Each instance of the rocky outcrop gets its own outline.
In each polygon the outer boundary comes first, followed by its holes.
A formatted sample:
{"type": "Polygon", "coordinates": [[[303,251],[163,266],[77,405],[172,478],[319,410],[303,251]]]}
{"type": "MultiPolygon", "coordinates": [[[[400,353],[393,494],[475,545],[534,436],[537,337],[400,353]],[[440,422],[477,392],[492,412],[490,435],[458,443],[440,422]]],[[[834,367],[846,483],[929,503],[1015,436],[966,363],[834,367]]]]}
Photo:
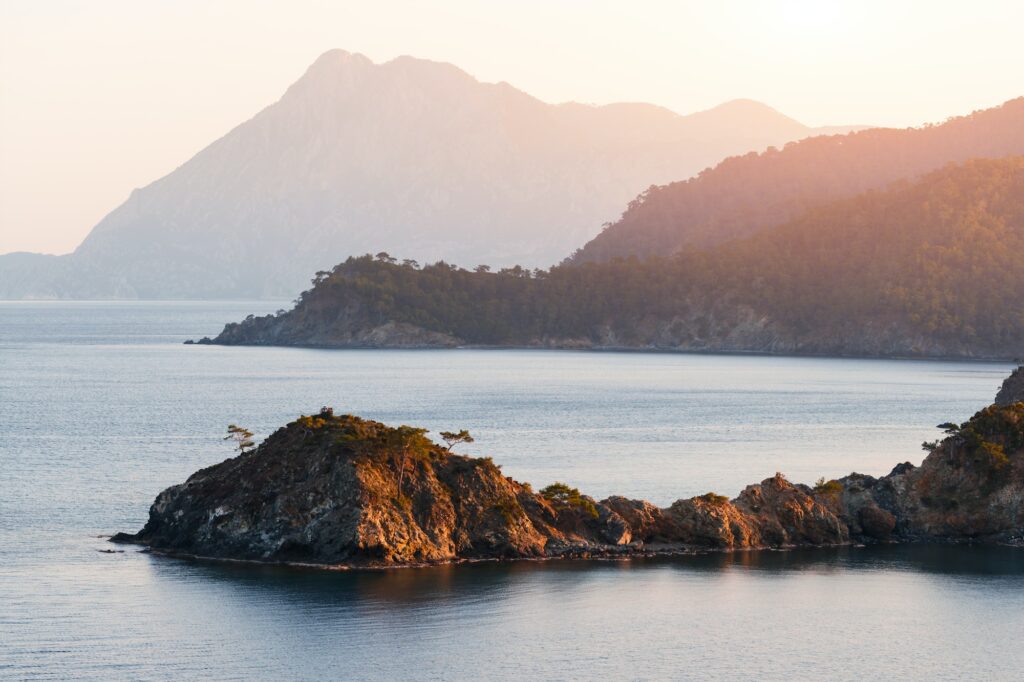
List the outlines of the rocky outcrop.
{"type": "Polygon", "coordinates": [[[995,399],[996,404],[1002,406],[1008,406],[1017,402],[1024,402],[1024,366],[1020,366],[1004,381],[995,399]]]}
{"type": "Polygon", "coordinates": [[[1002,542],[1006,541],[1021,542],[1024,531],[1024,402],[1006,406],[993,405],[984,409],[959,427],[950,426],[951,435],[929,455],[921,466],[891,475],[885,483],[894,504],[891,510],[897,521],[897,530],[901,535],[918,538],[945,538],[1002,542]]]}
{"type": "Polygon", "coordinates": [[[298,346],[328,348],[448,348],[458,346],[461,341],[450,335],[425,329],[408,323],[391,321],[371,323],[362,318],[358,311],[348,310],[344,320],[334,319],[329,322],[294,312],[258,317],[251,316],[239,323],[229,323],[215,339],[204,338],[199,340],[200,344],[274,346],[298,346]]]}
{"type": "MultiPolygon", "coordinates": [[[[389,564],[450,560],[460,556],[495,557],[541,556],[551,531],[548,523],[532,523],[519,500],[525,489],[505,476],[488,460],[449,455],[416,432],[393,429],[353,417],[336,417],[327,410],[313,417],[303,417],[270,436],[259,448],[194,474],[185,483],[163,491],[152,506],[149,521],[136,539],[158,549],[212,557],[334,564],[389,564]]],[[[558,515],[540,500],[536,518],[554,522],[558,515]]]]}
{"type": "Polygon", "coordinates": [[[946,425],[948,438],[930,446],[931,452],[918,468],[906,462],[881,479],[857,473],[812,487],[791,483],[781,473],[744,489],[734,500],[711,493],[660,508],[648,502],[615,496],[599,501],[561,484],[537,491],[504,475],[490,459],[458,456],[428,440],[421,429],[397,428],[351,416],[335,416],[327,407],[316,415],[302,417],[274,433],[256,449],[196,473],[184,483],[164,490],[152,505],[148,522],[139,533],[115,535],[114,541],[139,543],[161,552],[202,557],[352,567],[376,567],[469,560],[640,555],[717,550],[819,546],[898,541],[958,541],[1024,544],[1024,403],[989,406],[960,426],[946,425]]]}

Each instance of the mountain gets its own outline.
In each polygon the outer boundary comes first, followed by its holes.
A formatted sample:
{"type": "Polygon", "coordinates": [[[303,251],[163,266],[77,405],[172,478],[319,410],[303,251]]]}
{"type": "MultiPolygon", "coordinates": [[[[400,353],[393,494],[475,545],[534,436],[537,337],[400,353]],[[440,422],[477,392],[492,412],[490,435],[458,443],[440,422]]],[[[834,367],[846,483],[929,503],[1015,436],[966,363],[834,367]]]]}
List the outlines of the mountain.
{"type": "Polygon", "coordinates": [[[393,250],[424,261],[548,266],[590,238],[644,187],[686,177],[727,156],[837,129],[811,129],[759,103],[739,100],[687,117],[650,104],[546,104],[504,83],[482,83],[452,65],[405,57],[378,65],[363,56],[335,49],[322,55],[279,100],[216,141],[167,176],[133,194],[103,219],[73,254],[60,257],[7,256],[0,258],[0,298],[52,297],[224,298],[293,296],[308,284],[310,274],[352,255],[393,250]]]}
{"type": "Polygon", "coordinates": [[[466,271],[442,263],[421,269],[369,257],[350,260],[322,275],[291,311],[229,324],[212,343],[260,345],[361,346],[443,346],[468,345],[774,352],[804,354],[1012,359],[1024,355],[1024,155],[995,160],[981,159],[935,171],[914,182],[900,181],[884,191],[873,191],[820,206],[781,226],[707,250],[688,250],[673,256],[564,265],[535,273],[516,267],[498,272],[466,271]]]}
{"type": "Polygon", "coordinates": [[[800,215],[809,207],[885,186],[899,178],[911,179],[950,163],[959,163],[971,158],[1024,154],[1024,97],[993,108],[949,120],[942,124],[902,130],[875,128],[839,136],[817,137],[788,144],[783,148],[728,159],[692,179],[651,188],[630,203],[620,219],[609,226],[574,255],[574,262],[607,260],[612,258],[672,253],[688,247],[705,248],[754,233],[800,215]]]}

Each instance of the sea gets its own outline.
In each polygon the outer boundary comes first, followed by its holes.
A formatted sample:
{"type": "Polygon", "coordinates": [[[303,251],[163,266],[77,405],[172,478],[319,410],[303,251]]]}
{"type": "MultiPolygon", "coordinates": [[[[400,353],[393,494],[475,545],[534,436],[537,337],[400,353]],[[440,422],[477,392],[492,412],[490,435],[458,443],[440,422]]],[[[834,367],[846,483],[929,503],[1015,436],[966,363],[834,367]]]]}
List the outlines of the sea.
{"type": "Polygon", "coordinates": [[[378,571],[327,571],[205,563],[157,556],[106,541],[111,533],[141,529],[155,495],[195,471],[233,455],[223,437],[229,422],[246,426],[261,438],[292,419],[330,405],[338,412],[439,431],[468,429],[476,439],[461,452],[494,458],[508,476],[540,486],[562,480],[597,498],[617,493],[662,504],[711,491],[730,496],[778,472],[807,483],[855,472],[884,476],[896,463],[923,459],[922,441],[938,438],[937,423],[964,420],[991,401],[1010,365],[990,363],[695,354],[519,350],[331,350],[183,345],[183,340],[216,334],[226,322],[288,306],[283,301],[235,302],[0,302],[0,679],[405,680],[1020,680],[1024,670],[1024,550],[1003,547],[901,546],[729,553],[655,560],[497,563],[378,571]]]}

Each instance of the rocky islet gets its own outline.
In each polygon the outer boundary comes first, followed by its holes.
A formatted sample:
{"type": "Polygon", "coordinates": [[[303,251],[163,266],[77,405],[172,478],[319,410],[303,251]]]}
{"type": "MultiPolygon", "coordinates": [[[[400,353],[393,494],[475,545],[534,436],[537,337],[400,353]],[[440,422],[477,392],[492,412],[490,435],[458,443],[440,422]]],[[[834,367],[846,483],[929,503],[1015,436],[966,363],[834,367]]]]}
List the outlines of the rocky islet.
{"type": "MultiPolygon", "coordinates": [[[[113,541],[139,543],[159,552],[205,558],[305,564],[335,567],[382,567],[480,560],[643,556],[717,550],[813,547],[885,542],[967,542],[1024,544],[1024,402],[999,400],[960,425],[945,424],[946,438],[924,445],[929,452],[920,467],[904,462],[881,478],[855,473],[811,486],[790,482],[780,473],[747,487],[734,500],[712,493],[675,502],[664,509],[646,501],[614,496],[598,501],[562,484],[538,491],[505,475],[491,459],[458,455],[428,439],[422,429],[389,426],[350,415],[336,415],[329,408],[287,424],[253,450],[193,474],[185,483],[168,488],[155,499],[146,526],[136,534],[119,533],[113,541]]],[[[1018,396],[1021,369],[1005,382],[999,396],[1018,396]]]]}

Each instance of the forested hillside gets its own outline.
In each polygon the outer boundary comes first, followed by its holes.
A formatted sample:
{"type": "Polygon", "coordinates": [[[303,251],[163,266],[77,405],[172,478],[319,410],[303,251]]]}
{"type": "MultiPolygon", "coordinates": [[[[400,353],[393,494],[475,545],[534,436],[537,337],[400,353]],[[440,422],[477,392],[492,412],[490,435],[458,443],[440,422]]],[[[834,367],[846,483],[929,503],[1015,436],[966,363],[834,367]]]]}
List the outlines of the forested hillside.
{"type": "Polygon", "coordinates": [[[481,268],[471,272],[443,262],[425,267],[398,262],[384,254],[350,259],[330,272],[318,273],[314,288],[304,293],[292,312],[228,325],[216,343],[343,346],[362,345],[445,345],[458,344],[730,350],[877,355],[959,356],[1013,358],[1024,353],[1024,156],[998,160],[977,160],[931,173],[918,181],[832,203],[770,231],[708,251],[688,250],[674,256],[560,266],[544,272],[512,268],[493,273],[481,268]]]}
{"type": "Polygon", "coordinates": [[[672,253],[687,247],[708,247],[750,235],[796,217],[815,206],[883,187],[896,180],[913,178],[952,162],[960,163],[971,158],[997,158],[1012,154],[1024,154],[1024,98],[1018,98],[997,107],[950,120],[943,124],[903,130],[877,128],[848,134],[810,138],[762,153],[730,158],[692,179],[651,188],[630,204],[619,221],[609,226],[573,256],[574,262],[599,261],[632,255],[647,256],[672,253]]]}

